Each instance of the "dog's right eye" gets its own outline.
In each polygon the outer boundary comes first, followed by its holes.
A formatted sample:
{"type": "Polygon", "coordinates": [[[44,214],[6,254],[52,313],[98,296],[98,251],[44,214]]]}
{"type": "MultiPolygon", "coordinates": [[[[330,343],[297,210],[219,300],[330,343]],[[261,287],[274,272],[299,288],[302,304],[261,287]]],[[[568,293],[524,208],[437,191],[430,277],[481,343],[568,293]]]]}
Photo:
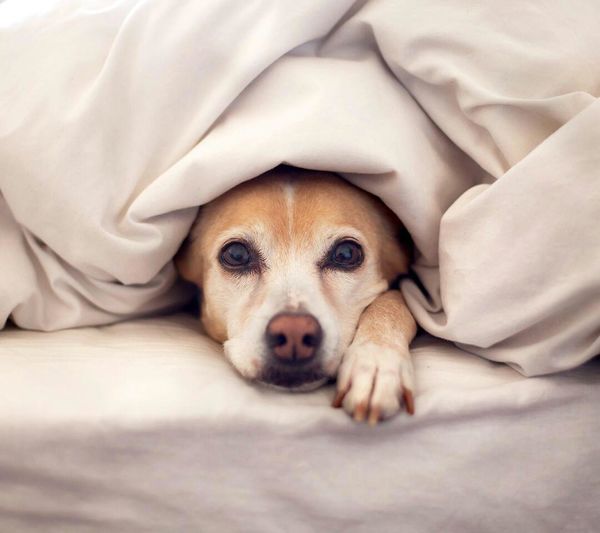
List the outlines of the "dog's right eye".
{"type": "Polygon", "coordinates": [[[220,254],[220,261],[223,266],[230,269],[241,270],[251,267],[253,260],[252,253],[246,245],[240,242],[232,242],[223,247],[220,254]]]}

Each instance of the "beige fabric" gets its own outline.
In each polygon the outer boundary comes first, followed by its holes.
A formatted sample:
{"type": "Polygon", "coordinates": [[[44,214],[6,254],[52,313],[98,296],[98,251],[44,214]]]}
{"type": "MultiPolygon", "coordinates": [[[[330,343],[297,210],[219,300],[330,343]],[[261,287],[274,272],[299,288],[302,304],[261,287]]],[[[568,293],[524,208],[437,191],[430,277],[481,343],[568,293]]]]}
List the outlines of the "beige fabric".
{"type": "Polygon", "coordinates": [[[406,223],[419,249],[415,268],[431,299],[409,281],[402,286],[411,309],[425,329],[491,359],[510,363],[528,376],[575,367],[600,352],[600,31],[600,11],[595,0],[540,2],[350,1],[279,0],[256,2],[225,0],[171,2],[167,0],[55,0],[44,3],[10,0],[0,5],[0,104],[3,114],[0,123],[0,324],[10,315],[22,327],[47,330],[109,322],[171,308],[190,297],[176,282],[170,259],[193,221],[196,206],[283,161],[298,166],[336,171],[382,197],[406,223]]]}
{"type": "Polygon", "coordinates": [[[362,532],[502,532],[595,531],[600,520],[600,449],[599,444],[600,360],[561,375],[527,379],[505,365],[494,364],[425,335],[412,345],[416,371],[416,416],[402,415],[376,428],[355,424],[343,411],[330,408],[334,386],[301,395],[269,390],[244,382],[227,364],[218,346],[197,333],[196,321],[183,315],[164,319],[139,320],[108,326],[43,333],[9,329],[0,334],[0,531],[10,532],[161,532],[170,531],[285,532],[339,531],[362,532]]]}

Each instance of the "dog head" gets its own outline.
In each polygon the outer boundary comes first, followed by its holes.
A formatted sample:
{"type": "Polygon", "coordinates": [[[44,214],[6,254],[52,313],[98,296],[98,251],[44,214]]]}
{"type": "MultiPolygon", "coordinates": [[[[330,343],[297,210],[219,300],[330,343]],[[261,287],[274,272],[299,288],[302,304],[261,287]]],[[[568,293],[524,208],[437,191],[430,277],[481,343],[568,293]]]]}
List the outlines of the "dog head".
{"type": "Polygon", "coordinates": [[[335,376],[343,354],[353,338],[361,314],[374,298],[388,288],[389,282],[408,268],[407,246],[399,238],[402,228],[398,220],[380,200],[330,173],[279,167],[265,175],[239,185],[203,207],[191,232],[176,258],[176,264],[181,275],[202,289],[201,318],[208,335],[223,343],[226,356],[235,368],[246,378],[289,389],[309,390],[335,376]]]}

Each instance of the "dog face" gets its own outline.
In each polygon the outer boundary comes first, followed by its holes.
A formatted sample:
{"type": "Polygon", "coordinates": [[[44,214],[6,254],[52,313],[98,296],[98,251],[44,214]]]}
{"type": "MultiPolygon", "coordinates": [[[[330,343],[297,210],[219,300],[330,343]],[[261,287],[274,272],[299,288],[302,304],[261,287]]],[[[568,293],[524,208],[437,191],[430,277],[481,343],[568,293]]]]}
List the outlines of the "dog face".
{"type": "Polygon", "coordinates": [[[379,200],[332,174],[280,167],[260,177],[240,185],[203,207],[189,237],[175,260],[181,275],[202,289],[201,319],[208,335],[223,343],[226,356],[235,368],[246,378],[279,387],[306,390],[314,388],[335,376],[343,354],[353,338],[361,313],[380,294],[388,288],[389,281],[406,270],[408,261],[406,250],[398,239],[400,225],[396,218],[379,200]]]}

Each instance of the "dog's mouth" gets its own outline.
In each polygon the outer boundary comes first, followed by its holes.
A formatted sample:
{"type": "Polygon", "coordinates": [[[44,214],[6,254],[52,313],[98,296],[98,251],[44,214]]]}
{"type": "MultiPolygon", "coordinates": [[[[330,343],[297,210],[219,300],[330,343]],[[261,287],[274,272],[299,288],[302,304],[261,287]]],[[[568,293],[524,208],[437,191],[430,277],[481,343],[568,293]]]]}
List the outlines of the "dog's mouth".
{"type": "Polygon", "coordinates": [[[304,392],[314,390],[326,383],[330,378],[323,371],[320,367],[316,367],[304,369],[292,368],[287,368],[277,365],[270,365],[265,368],[257,379],[258,383],[282,390],[298,392],[304,392]]]}

